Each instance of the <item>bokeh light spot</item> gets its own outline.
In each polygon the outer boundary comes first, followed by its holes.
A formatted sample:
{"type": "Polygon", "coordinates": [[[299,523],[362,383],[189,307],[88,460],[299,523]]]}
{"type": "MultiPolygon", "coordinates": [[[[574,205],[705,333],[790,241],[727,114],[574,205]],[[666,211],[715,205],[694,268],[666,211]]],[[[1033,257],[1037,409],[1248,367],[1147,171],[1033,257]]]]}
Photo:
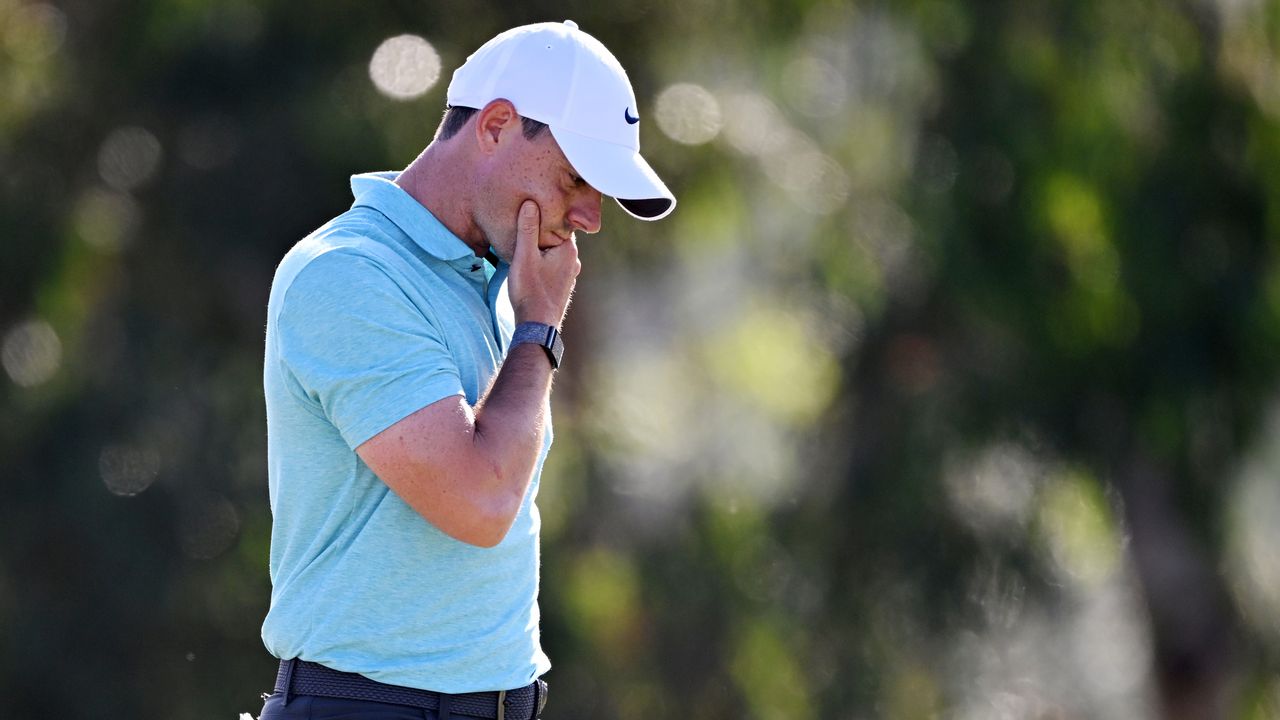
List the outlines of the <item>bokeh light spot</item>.
{"type": "Polygon", "coordinates": [[[602,549],[595,549],[577,558],[568,577],[566,589],[566,601],[580,622],[579,628],[600,648],[612,648],[626,645],[628,631],[634,629],[634,620],[638,609],[640,582],[635,569],[625,556],[602,549]]]}
{"type": "Polygon", "coordinates": [[[79,198],[74,208],[72,218],[73,227],[77,235],[92,247],[107,253],[119,251],[128,245],[140,221],[141,212],[137,204],[129,194],[102,189],[92,189],[79,198]]]}
{"type": "Polygon", "coordinates": [[[882,192],[894,187],[905,179],[913,161],[915,149],[910,134],[903,131],[902,121],[898,114],[888,107],[873,106],[858,106],[856,111],[851,113],[848,132],[849,143],[844,157],[848,158],[849,171],[856,187],[874,192],[882,192]]]}
{"type": "Polygon", "coordinates": [[[1048,486],[1040,510],[1040,521],[1045,534],[1049,552],[1056,566],[1069,576],[1089,587],[1095,587],[1107,580],[1118,567],[1120,559],[1119,537],[1113,525],[1110,511],[1101,492],[1089,478],[1079,473],[1067,472],[1048,486]]]}
{"type": "Polygon", "coordinates": [[[437,52],[427,40],[416,35],[406,34],[390,38],[381,43],[374,53],[369,65],[369,76],[380,93],[397,100],[409,100],[420,96],[429,90],[438,80],[441,72],[441,61],[437,52]]]}
{"type": "Polygon", "coordinates": [[[697,145],[708,142],[718,135],[723,125],[720,107],[715,97],[703,87],[688,83],[678,83],[667,88],[658,95],[655,104],[656,120],[660,129],[670,138],[682,144],[697,145]]]}
{"type": "Polygon", "coordinates": [[[162,155],[162,146],[158,139],[143,127],[127,126],[113,130],[103,142],[98,153],[98,170],[103,181],[116,190],[129,191],[139,188],[153,178],[159,166],[162,155]]]}
{"type": "Polygon", "coordinates": [[[734,93],[725,98],[725,137],[733,148],[746,155],[760,156],[780,149],[786,142],[792,131],[776,106],[768,99],[757,93],[734,93]]]}
{"type": "Polygon", "coordinates": [[[931,194],[940,194],[949,191],[954,184],[959,171],[957,154],[950,142],[946,138],[939,136],[932,136],[924,139],[918,159],[918,171],[923,189],[931,194]]]}
{"type": "Polygon", "coordinates": [[[64,13],[52,5],[43,3],[36,3],[28,5],[20,5],[14,13],[6,19],[5,28],[2,35],[3,47],[14,60],[32,62],[43,60],[57,52],[62,46],[65,40],[67,28],[67,21],[64,13]]]}
{"type": "Polygon", "coordinates": [[[229,500],[219,495],[212,495],[191,503],[182,514],[178,531],[181,548],[186,555],[192,558],[202,560],[212,559],[220,555],[233,545],[238,535],[240,527],[239,513],[229,500]]]}
{"type": "Polygon", "coordinates": [[[1118,260],[1108,237],[1103,206],[1096,188],[1084,181],[1064,173],[1052,177],[1045,190],[1044,199],[1045,216],[1059,242],[1074,273],[1084,283],[1095,286],[1106,286],[1114,283],[1118,260]]]}
{"type": "Polygon", "coordinates": [[[33,387],[49,380],[55,375],[61,363],[62,346],[57,334],[47,322],[36,319],[21,323],[7,333],[0,348],[0,361],[13,382],[22,387],[33,387]]]}
{"type": "Polygon", "coordinates": [[[1141,697],[1151,660],[1152,648],[1136,603],[1138,592],[1133,586],[1134,580],[1118,573],[1115,578],[1084,598],[1072,635],[1071,646],[1084,680],[1096,696],[1114,698],[1141,697]]]}
{"type": "Polygon", "coordinates": [[[835,359],[807,328],[804,318],[775,308],[761,307],[749,311],[712,338],[706,349],[708,363],[729,389],[744,398],[748,398],[775,419],[801,426],[813,422],[832,401],[839,383],[839,367],[835,359]]]}
{"type": "Polygon", "coordinates": [[[737,631],[730,670],[739,687],[748,698],[758,717],[771,718],[813,718],[808,685],[809,673],[787,642],[783,629],[766,617],[748,620],[737,631]]]}
{"type": "Polygon", "coordinates": [[[843,109],[848,99],[848,81],[836,68],[826,61],[811,55],[802,55],[789,62],[784,71],[784,86],[790,105],[803,114],[811,117],[822,118],[834,116],[843,109]]]}
{"type": "Polygon", "coordinates": [[[99,456],[99,469],[102,479],[108,490],[114,494],[127,497],[136,495],[149,488],[158,475],[160,467],[160,456],[155,450],[127,445],[109,445],[103,448],[99,456]]]}
{"type": "Polygon", "coordinates": [[[972,456],[950,459],[943,479],[949,498],[958,517],[980,534],[1017,534],[1028,522],[1037,486],[1044,470],[1038,459],[1023,447],[1010,443],[997,443],[982,449],[972,456]]]}
{"type": "Polygon", "coordinates": [[[770,176],[784,188],[798,205],[815,214],[824,215],[837,211],[845,205],[850,193],[850,179],[843,167],[832,158],[821,152],[815,150],[786,155],[777,167],[780,171],[770,176]]]}

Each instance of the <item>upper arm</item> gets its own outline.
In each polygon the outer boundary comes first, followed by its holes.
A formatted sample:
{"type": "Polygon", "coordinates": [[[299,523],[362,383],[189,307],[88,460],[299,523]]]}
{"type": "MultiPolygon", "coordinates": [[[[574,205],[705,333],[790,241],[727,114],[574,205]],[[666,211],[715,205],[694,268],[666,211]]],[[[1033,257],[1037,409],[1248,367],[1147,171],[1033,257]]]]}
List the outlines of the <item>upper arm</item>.
{"type": "Polygon", "coordinates": [[[343,252],[330,252],[314,259],[293,279],[275,315],[272,337],[280,360],[296,380],[300,389],[353,448],[414,412],[440,400],[464,395],[459,371],[440,331],[385,270],[369,258],[343,252]]]}

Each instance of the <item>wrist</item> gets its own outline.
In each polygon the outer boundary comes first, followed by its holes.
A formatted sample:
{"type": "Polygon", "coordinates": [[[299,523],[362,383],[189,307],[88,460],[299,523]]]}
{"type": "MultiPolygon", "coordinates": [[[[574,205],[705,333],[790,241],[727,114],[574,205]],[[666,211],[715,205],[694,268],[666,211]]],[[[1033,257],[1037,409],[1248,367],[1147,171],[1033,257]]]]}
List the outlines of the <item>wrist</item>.
{"type": "Polygon", "coordinates": [[[559,331],[560,327],[560,323],[559,319],[553,319],[553,315],[546,313],[526,313],[528,314],[515,313],[515,320],[517,326],[530,323],[549,326],[559,331]]]}
{"type": "Polygon", "coordinates": [[[544,324],[553,327],[558,331],[563,320],[563,311],[557,313],[556,309],[548,306],[538,307],[531,307],[523,304],[514,308],[514,314],[517,325],[529,322],[544,324]]]}
{"type": "Polygon", "coordinates": [[[511,349],[521,344],[531,344],[541,346],[553,370],[559,368],[564,352],[564,345],[557,327],[550,324],[534,321],[523,321],[518,323],[512,336],[510,344],[511,349]]]}

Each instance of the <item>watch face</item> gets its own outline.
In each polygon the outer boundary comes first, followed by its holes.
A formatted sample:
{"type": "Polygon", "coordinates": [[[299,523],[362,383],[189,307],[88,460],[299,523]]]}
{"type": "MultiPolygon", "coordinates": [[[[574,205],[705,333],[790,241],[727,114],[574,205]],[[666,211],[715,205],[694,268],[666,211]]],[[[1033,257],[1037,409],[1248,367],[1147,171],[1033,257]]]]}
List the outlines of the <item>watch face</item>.
{"type": "Polygon", "coordinates": [[[564,346],[559,333],[552,328],[551,345],[547,348],[553,363],[553,367],[558,369],[562,360],[564,350],[564,346]]]}

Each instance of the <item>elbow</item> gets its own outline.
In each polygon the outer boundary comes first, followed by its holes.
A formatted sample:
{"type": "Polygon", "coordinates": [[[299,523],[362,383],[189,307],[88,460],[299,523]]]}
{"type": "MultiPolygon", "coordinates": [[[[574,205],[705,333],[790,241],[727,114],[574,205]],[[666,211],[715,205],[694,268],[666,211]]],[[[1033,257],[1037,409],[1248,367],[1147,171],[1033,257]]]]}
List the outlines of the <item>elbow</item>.
{"type": "Polygon", "coordinates": [[[494,518],[481,520],[471,524],[465,528],[459,528],[459,532],[449,533],[454,539],[477,548],[487,549],[495,547],[501,543],[506,537],[514,523],[514,514],[508,518],[494,518]]]}
{"type": "Polygon", "coordinates": [[[478,491],[472,495],[468,515],[470,520],[456,534],[450,533],[457,540],[479,548],[491,548],[500,544],[506,537],[513,525],[523,500],[523,495],[510,492],[508,483],[500,481],[500,476],[494,476],[498,482],[488,483],[479,483],[478,491]]]}
{"type": "Polygon", "coordinates": [[[460,463],[451,465],[449,471],[442,471],[438,468],[409,468],[415,472],[385,472],[378,475],[420,516],[437,530],[457,541],[480,548],[491,548],[503,542],[514,523],[522,504],[528,483],[513,482],[511,471],[487,462],[468,464],[460,463]]]}
{"type": "Polygon", "coordinates": [[[469,533],[464,536],[453,536],[456,540],[480,549],[490,549],[495,547],[501,543],[506,537],[506,530],[501,531],[478,531],[469,533]]]}

